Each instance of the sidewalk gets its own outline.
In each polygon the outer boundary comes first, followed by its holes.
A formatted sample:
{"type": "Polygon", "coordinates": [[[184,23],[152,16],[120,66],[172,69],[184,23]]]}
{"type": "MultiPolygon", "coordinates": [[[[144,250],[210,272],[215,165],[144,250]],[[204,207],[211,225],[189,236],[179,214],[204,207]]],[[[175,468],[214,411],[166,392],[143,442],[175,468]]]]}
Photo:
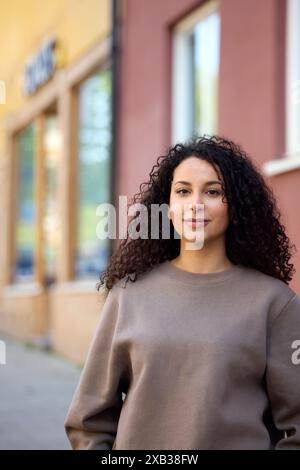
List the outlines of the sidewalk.
{"type": "Polygon", "coordinates": [[[50,449],[71,449],[64,431],[63,423],[80,375],[80,368],[69,363],[54,354],[45,352],[25,345],[4,337],[0,334],[0,338],[6,343],[6,365],[0,365],[0,449],[33,449],[37,450],[50,449]]]}

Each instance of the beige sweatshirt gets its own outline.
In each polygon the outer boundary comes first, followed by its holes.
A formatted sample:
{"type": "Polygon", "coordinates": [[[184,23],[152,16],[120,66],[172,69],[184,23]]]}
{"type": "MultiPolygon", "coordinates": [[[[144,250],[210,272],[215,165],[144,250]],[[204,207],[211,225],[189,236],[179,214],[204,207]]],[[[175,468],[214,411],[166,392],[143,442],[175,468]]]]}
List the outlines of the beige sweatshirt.
{"type": "Polygon", "coordinates": [[[166,261],[123,288],[124,280],[119,281],[107,296],[82,374],[65,422],[66,431],[73,449],[160,450],[245,449],[271,449],[273,442],[276,449],[300,449],[300,299],[291,288],[281,281],[256,270],[237,265],[221,272],[199,274],[184,271],[166,261]]]}

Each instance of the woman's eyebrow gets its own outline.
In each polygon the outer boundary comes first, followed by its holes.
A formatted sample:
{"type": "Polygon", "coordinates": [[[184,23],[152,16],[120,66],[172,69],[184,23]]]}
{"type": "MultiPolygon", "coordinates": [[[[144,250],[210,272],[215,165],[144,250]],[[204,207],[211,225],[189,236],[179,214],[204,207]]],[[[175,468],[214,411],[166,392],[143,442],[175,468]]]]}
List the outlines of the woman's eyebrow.
{"type": "MultiPolygon", "coordinates": [[[[211,181],[207,181],[204,185],[204,186],[212,184],[222,184],[222,182],[221,181],[213,180],[211,181]]],[[[191,183],[187,181],[178,181],[174,184],[182,184],[186,185],[191,186],[191,183]]]]}

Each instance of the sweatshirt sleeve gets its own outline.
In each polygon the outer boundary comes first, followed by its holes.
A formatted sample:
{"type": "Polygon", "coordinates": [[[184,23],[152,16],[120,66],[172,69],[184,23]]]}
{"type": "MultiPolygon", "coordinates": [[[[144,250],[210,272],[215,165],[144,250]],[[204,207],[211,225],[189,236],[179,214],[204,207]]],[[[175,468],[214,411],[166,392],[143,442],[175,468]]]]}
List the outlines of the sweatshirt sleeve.
{"type": "Polygon", "coordinates": [[[122,398],[122,390],[126,391],[126,367],[124,357],[117,339],[119,308],[115,287],[109,291],[102,308],[95,333],[88,352],[87,358],[64,424],[66,433],[73,449],[98,450],[107,450],[112,449],[116,435],[119,417],[123,403],[122,398]]]}
{"type": "Polygon", "coordinates": [[[274,449],[300,449],[300,298],[295,294],[287,303],[283,309],[273,322],[270,329],[270,335],[268,339],[268,351],[266,377],[266,382],[268,394],[270,401],[273,419],[275,425],[277,429],[284,433],[284,437],[277,442],[274,449]]]}

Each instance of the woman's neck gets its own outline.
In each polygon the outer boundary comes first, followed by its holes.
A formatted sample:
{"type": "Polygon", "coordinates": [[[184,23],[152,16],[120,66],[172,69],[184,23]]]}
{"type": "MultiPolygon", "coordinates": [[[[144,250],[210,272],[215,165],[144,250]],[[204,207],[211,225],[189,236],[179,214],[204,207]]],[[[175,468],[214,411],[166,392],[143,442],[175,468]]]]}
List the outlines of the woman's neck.
{"type": "Polygon", "coordinates": [[[228,269],[234,265],[228,258],[226,253],[225,246],[220,243],[218,247],[214,246],[214,249],[208,247],[204,247],[199,250],[185,250],[181,244],[181,248],[179,256],[171,261],[173,265],[186,271],[197,273],[202,273],[219,272],[228,269]]]}

